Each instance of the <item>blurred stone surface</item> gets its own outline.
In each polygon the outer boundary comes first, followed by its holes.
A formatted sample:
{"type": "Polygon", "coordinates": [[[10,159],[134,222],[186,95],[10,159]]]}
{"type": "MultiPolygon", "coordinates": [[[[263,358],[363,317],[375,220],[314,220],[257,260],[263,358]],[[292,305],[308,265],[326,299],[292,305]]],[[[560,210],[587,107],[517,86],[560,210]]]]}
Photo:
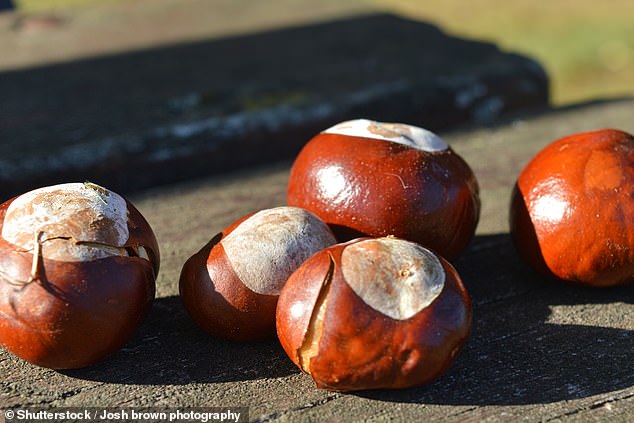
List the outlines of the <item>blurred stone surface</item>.
{"type": "MultiPolygon", "coordinates": [[[[502,51],[486,42],[456,38],[432,25],[382,13],[352,14],[286,28],[180,43],[33,67],[5,68],[0,75],[0,198],[4,199],[30,188],[68,180],[90,180],[124,193],[192,178],[292,158],[312,135],[342,120],[360,117],[405,122],[437,130],[471,122],[490,123],[506,113],[547,106],[549,82],[541,66],[529,58],[502,51]]],[[[72,17],[36,18],[37,22],[56,22],[64,28],[38,29],[51,32],[53,39],[79,25],[72,17]]],[[[29,40],[23,37],[14,41],[13,47],[25,46],[29,40]]],[[[73,41],[81,44],[82,31],[77,30],[73,41]]],[[[133,38],[134,27],[120,27],[133,38]]],[[[33,34],[34,41],[47,34],[33,34]]],[[[0,49],[13,46],[0,42],[0,49]]]]}

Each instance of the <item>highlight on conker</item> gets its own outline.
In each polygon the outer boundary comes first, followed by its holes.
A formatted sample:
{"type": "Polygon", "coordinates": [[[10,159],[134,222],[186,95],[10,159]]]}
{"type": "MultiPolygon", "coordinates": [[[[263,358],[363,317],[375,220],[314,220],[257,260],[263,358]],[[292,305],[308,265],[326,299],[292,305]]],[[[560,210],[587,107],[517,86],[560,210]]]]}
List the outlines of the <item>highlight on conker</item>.
{"type": "Polygon", "coordinates": [[[479,187],[475,176],[468,164],[438,135],[419,127],[398,123],[386,123],[358,119],[340,123],[320,133],[306,144],[295,159],[290,173],[287,195],[287,205],[301,207],[313,212],[332,227],[337,239],[341,242],[364,236],[379,237],[391,235],[419,243],[435,251],[447,259],[455,258],[464,250],[474,235],[480,212],[479,187]]]}
{"type": "Polygon", "coordinates": [[[291,360],[304,372],[310,375],[319,388],[338,391],[349,391],[384,388],[405,388],[429,383],[446,371],[467,339],[470,332],[472,315],[470,299],[455,269],[445,260],[418,244],[393,237],[375,238],[362,238],[327,248],[312,256],[292,274],[282,290],[277,307],[277,331],[279,340],[291,360]]]}
{"type": "Polygon", "coordinates": [[[510,228],[514,243],[521,256],[540,273],[576,284],[597,287],[617,286],[634,282],[634,136],[625,132],[612,129],[603,129],[595,131],[574,134],[552,142],[532,158],[519,175],[512,196],[510,214],[510,228]]]}
{"type": "Polygon", "coordinates": [[[149,224],[132,204],[117,194],[96,184],[86,182],[63,184],[40,188],[26,193],[0,205],[0,344],[15,355],[39,366],[60,369],[85,367],[103,359],[121,347],[131,336],[149,311],[155,292],[155,279],[159,269],[159,247],[149,224]]]}
{"type": "Polygon", "coordinates": [[[283,206],[259,211],[241,218],[212,239],[209,243],[187,261],[183,267],[180,279],[180,294],[185,307],[192,318],[202,329],[214,336],[240,342],[255,341],[275,336],[275,310],[280,291],[291,273],[314,253],[335,243],[335,238],[328,226],[311,212],[300,208],[283,206]]]}

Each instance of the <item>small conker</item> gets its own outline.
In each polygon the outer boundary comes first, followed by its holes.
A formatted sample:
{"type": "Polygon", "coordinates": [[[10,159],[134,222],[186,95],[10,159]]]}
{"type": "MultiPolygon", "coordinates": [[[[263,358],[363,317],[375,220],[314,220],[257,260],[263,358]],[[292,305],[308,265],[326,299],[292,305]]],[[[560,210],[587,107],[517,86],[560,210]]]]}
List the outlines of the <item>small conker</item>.
{"type": "Polygon", "coordinates": [[[427,383],[439,377],[450,365],[469,335],[472,317],[470,299],[456,271],[447,261],[418,244],[391,237],[374,239],[363,238],[330,247],[315,254],[294,272],[282,290],[277,307],[277,333],[282,346],[292,361],[303,371],[309,374],[319,388],[340,391],[347,391],[384,388],[404,388],[427,383]]]}
{"type": "Polygon", "coordinates": [[[512,195],[510,218],[511,234],[518,251],[528,263],[541,273],[567,281],[595,287],[604,287],[630,283],[634,282],[634,136],[612,128],[575,134],[558,140],[545,147],[528,163],[519,176],[512,195]]]}
{"type": "Polygon", "coordinates": [[[317,135],[304,146],[295,160],[290,173],[286,203],[311,210],[330,225],[340,242],[363,236],[378,237],[391,235],[416,242],[432,249],[444,257],[451,259],[457,256],[473,237],[479,217],[480,204],[477,180],[467,163],[440,137],[424,129],[409,125],[384,123],[360,119],[337,124],[317,135]]]}
{"type": "Polygon", "coordinates": [[[185,307],[192,318],[201,328],[212,335],[235,341],[246,342],[275,336],[275,310],[280,290],[292,272],[314,253],[336,242],[334,236],[327,225],[311,212],[296,207],[276,207],[245,216],[214,237],[209,243],[187,261],[182,270],[180,280],[180,294],[185,307]]]}
{"type": "Polygon", "coordinates": [[[91,183],[70,183],[40,188],[21,195],[0,205],[0,344],[19,357],[40,366],[58,369],[79,368],[93,364],[119,349],[131,336],[151,307],[155,291],[155,280],[159,267],[159,251],[156,239],[148,223],[132,204],[114,192],[91,183]]]}

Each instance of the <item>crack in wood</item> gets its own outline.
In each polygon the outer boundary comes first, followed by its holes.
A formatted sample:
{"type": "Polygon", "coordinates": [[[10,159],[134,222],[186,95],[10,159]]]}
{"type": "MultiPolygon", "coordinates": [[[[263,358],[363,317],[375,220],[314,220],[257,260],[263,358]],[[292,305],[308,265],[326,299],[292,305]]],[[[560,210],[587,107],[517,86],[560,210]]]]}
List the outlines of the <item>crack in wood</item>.
{"type": "Polygon", "coordinates": [[[621,397],[610,397],[595,403],[583,406],[579,408],[563,413],[557,415],[544,420],[546,422],[554,421],[573,416],[586,412],[604,407],[608,404],[612,404],[617,402],[626,400],[634,397],[634,393],[630,393],[621,397]]]}
{"type": "Polygon", "coordinates": [[[277,419],[285,415],[321,406],[330,402],[334,400],[342,397],[342,394],[335,393],[316,401],[293,408],[289,410],[282,411],[276,412],[256,418],[251,422],[259,422],[257,423],[272,421],[277,419]]]}

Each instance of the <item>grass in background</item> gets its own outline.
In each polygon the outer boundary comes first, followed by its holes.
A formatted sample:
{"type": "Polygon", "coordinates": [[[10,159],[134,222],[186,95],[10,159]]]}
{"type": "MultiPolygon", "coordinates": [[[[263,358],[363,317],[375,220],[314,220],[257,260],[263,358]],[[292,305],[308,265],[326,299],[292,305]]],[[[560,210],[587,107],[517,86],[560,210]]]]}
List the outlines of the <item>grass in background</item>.
{"type": "MultiPolygon", "coordinates": [[[[601,98],[634,95],[634,0],[549,0],[545,1],[519,0],[515,1],[497,0],[341,0],[355,2],[360,1],[375,8],[409,18],[433,23],[452,35],[493,42],[504,50],[520,53],[534,58],[544,66],[551,80],[551,100],[555,106],[601,98]]],[[[40,13],[62,8],[84,7],[89,5],[115,3],[124,0],[15,0],[17,7],[24,13],[40,13]]]]}
{"type": "Polygon", "coordinates": [[[553,105],[561,105],[600,98],[634,95],[634,0],[563,0],[533,1],[473,0],[466,2],[455,0],[367,0],[372,4],[403,16],[434,23],[451,34],[476,39],[483,39],[494,43],[504,50],[516,52],[533,57],[544,66],[551,80],[551,97],[553,105]]]}

